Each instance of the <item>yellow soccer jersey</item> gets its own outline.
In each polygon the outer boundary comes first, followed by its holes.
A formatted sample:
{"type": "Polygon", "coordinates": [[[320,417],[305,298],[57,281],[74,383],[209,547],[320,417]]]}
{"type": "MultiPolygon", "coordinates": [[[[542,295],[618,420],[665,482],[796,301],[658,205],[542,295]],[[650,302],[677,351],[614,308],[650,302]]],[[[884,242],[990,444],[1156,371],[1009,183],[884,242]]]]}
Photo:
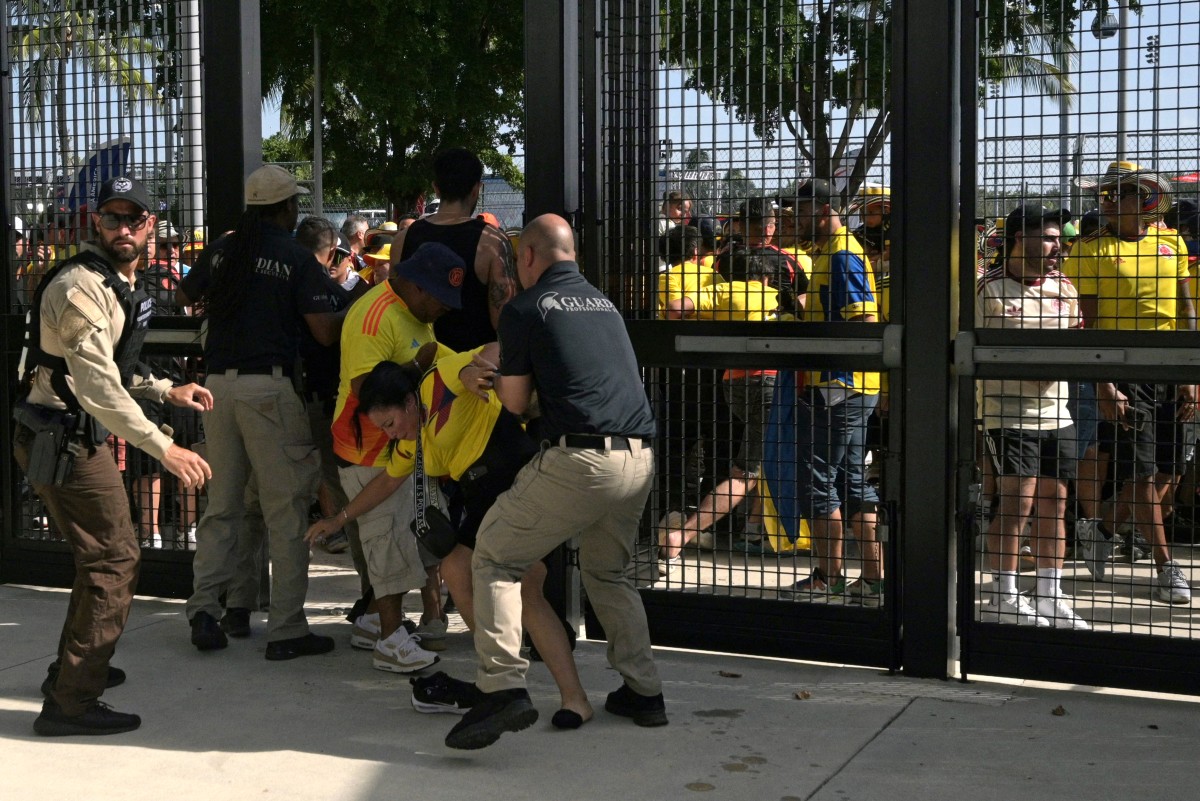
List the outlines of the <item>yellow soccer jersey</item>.
{"type": "MultiPolygon", "coordinates": [[[[804,319],[815,322],[842,322],[861,315],[870,315],[879,320],[873,271],[861,245],[846,227],[842,225],[813,256],[804,319]]],[[[837,370],[809,371],[807,378],[807,386],[843,387],[866,394],[877,394],[880,388],[879,374],[837,370]]]]}
{"type": "Polygon", "coordinates": [[[689,261],[674,266],[658,276],[658,300],[660,317],[664,316],[662,311],[670,301],[693,295],[699,290],[724,280],[712,266],[711,262],[707,265],[689,261]]]}
{"type": "MultiPolygon", "coordinates": [[[[361,445],[357,442],[352,419],[359,404],[351,390],[352,379],[370,372],[379,363],[386,360],[402,364],[413,359],[422,345],[435,341],[432,325],[418,321],[388,281],[371,289],[349,308],[342,326],[340,379],[337,401],[332,423],[333,449],[338,456],[356,465],[381,467],[387,464],[387,436],[364,416],[360,417],[361,445]]],[[[454,353],[449,349],[439,346],[439,355],[454,353]]]]}
{"type": "Polygon", "coordinates": [[[1096,319],[1087,321],[1087,325],[1100,330],[1174,330],[1177,326],[1179,283],[1189,279],[1187,249],[1179,236],[1169,229],[1152,227],[1138,240],[1125,240],[1110,234],[1092,236],[1078,240],[1063,263],[1063,271],[1077,287],[1080,296],[1095,296],[1097,306],[1096,319]]]}
{"type": "MultiPolygon", "coordinates": [[[[481,457],[503,406],[493,391],[489,391],[487,402],[465,388],[458,377],[461,369],[470,363],[477,350],[443,356],[424,378],[421,385],[421,400],[426,416],[422,429],[422,443],[426,474],[432,476],[447,476],[456,480],[481,457]]],[[[415,442],[400,441],[387,464],[387,473],[394,478],[402,478],[412,473],[415,454],[415,442]]]]}
{"type": "Polygon", "coordinates": [[[772,316],[778,304],[778,291],[758,281],[734,281],[717,283],[688,294],[695,307],[695,318],[703,320],[736,321],[762,321],[772,316]]]}

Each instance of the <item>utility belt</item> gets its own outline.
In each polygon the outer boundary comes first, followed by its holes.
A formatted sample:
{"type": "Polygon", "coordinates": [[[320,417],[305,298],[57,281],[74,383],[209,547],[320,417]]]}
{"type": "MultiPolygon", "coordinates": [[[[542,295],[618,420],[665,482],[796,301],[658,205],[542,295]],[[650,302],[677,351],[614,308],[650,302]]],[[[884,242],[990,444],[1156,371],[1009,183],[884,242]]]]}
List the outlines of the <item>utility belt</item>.
{"type": "Polygon", "coordinates": [[[63,486],[72,474],[76,458],[86,455],[89,448],[94,445],[92,434],[91,416],[82,411],[74,413],[22,402],[14,406],[13,417],[16,422],[32,431],[35,436],[30,446],[27,477],[33,486],[63,486]]]}

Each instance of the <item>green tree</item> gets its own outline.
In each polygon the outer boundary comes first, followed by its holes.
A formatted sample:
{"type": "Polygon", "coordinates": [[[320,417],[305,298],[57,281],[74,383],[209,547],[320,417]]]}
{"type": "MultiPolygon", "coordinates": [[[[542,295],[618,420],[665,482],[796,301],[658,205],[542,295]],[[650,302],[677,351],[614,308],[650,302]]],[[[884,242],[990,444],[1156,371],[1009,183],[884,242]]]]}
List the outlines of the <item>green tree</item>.
{"type": "MultiPolygon", "coordinates": [[[[734,113],[739,121],[751,123],[756,136],[769,143],[788,134],[819,177],[830,178],[843,163],[853,162],[845,195],[856,193],[892,131],[892,110],[889,96],[892,0],[818,0],[802,3],[737,0],[661,0],[661,62],[684,71],[686,87],[702,91],[734,113]]],[[[1084,8],[1094,8],[1099,0],[1027,0],[1023,2],[990,1],[983,9],[981,72],[989,82],[1028,82],[1060,102],[1069,102],[1075,90],[1068,77],[1075,51],[1070,36],[1084,8]]]]}
{"type": "Polygon", "coordinates": [[[67,115],[68,91],[83,88],[68,79],[70,62],[78,62],[93,79],[114,88],[131,110],[137,102],[159,100],[153,75],[148,78],[144,67],[162,62],[162,51],[152,40],[142,35],[142,24],[152,4],[137,2],[119,4],[112,0],[9,0],[6,4],[10,38],[9,47],[15,54],[15,68],[20,77],[19,96],[24,119],[35,131],[40,129],[47,109],[52,109],[55,126],[55,146],[61,170],[66,174],[75,163],[71,131],[67,115]]]}
{"type": "Polygon", "coordinates": [[[421,0],[365,0],[353,6],[331,0],[265,0],[262,4],[264,89],[279,100],[292,137],[302,140],[311,159],[312,148],[313,29],[320,26],[322,63],[324,185],[329,191],[385,197],[398,209],[411,209],[420,195],[429,191],[434,155],[444,147],[461,146],[476,152],[490,169],[520,188],[523,180],[512,158],[523,136],[523,3],[518,0],[463,0],[449,4],[421,0]]]}

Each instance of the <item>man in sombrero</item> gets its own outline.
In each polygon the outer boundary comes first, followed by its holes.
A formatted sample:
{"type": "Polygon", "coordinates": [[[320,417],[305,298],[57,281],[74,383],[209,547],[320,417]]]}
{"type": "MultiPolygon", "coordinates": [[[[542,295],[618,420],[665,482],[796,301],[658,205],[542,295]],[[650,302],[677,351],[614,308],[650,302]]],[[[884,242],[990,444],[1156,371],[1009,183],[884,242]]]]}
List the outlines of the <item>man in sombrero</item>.
{"type": "MultiPolygon", "coordinates": [[[[1087,328],[1105,330],[1196,330],[1195,310],[1189,290],[1186,247],[1174,231],[1152,224],[1171,207],[1170,184],[1164,177],[1130,162],[1113,162],[1094,186],[1099,190],[1100,210],[1106,223],[1097,233],[1078,239],[1064,263],[1064,272],[1076,283],[1087,328]]],[[[1119,383],[1099,381],[1095,386],[1100,425],[1097,437],[1100,453],[1114,460],[1114,503],[1105,507],[1110,513],[1084,509],[1084,516],[1092,519],[1076,529],[1086,563],[1095,578],[1104,578],[1104,562],[1087,556],[1106,551],[1117,523],[1125,522],[1130,511],[1136,528],[1147,535],[1157,572],[1152,597],[1164,603],[1190,603],[1191,592],[1187,577],[1171,556],[1165,537],[1162,507],[1170,498],[1194,451],[1194,430],[1197,390],[1193,384],[1119,383]]],[[[1130,544],[1131,561],[1138,551],[1130,544]]]]}

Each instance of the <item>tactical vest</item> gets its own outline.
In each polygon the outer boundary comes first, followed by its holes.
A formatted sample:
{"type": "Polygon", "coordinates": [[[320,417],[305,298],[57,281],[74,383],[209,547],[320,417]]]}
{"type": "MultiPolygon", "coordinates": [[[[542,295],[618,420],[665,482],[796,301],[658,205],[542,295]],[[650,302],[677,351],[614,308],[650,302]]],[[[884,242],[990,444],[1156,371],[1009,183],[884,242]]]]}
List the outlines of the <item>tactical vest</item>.
{"type": "MultiPolygon", "coordinates": [[[[24,373],[20,383],[19,394],[22,399],[30,393],[35,368],[42,367],[52,371],[50,382],[55,392],[71,412],[80,413],[83,409],[66,381],[69,371],[65,358],[45,353],[40,344],[41,304],[44,291],[63,270],[72,265],[82,265],[101,276],[105,285],[115,293],[125,314],[125,325],[115,348],[114,359],[124,386],[129,387],[139,364],[140,354],[154,309],[154,301],[139,282],[132,290],[127,281],[101,256],[84,250],[49,270],[37,289],[27,316],[25,336],[24,373]]],[[[102,432],[93,422],[93,440],[103,440],[102,432]]]]}

